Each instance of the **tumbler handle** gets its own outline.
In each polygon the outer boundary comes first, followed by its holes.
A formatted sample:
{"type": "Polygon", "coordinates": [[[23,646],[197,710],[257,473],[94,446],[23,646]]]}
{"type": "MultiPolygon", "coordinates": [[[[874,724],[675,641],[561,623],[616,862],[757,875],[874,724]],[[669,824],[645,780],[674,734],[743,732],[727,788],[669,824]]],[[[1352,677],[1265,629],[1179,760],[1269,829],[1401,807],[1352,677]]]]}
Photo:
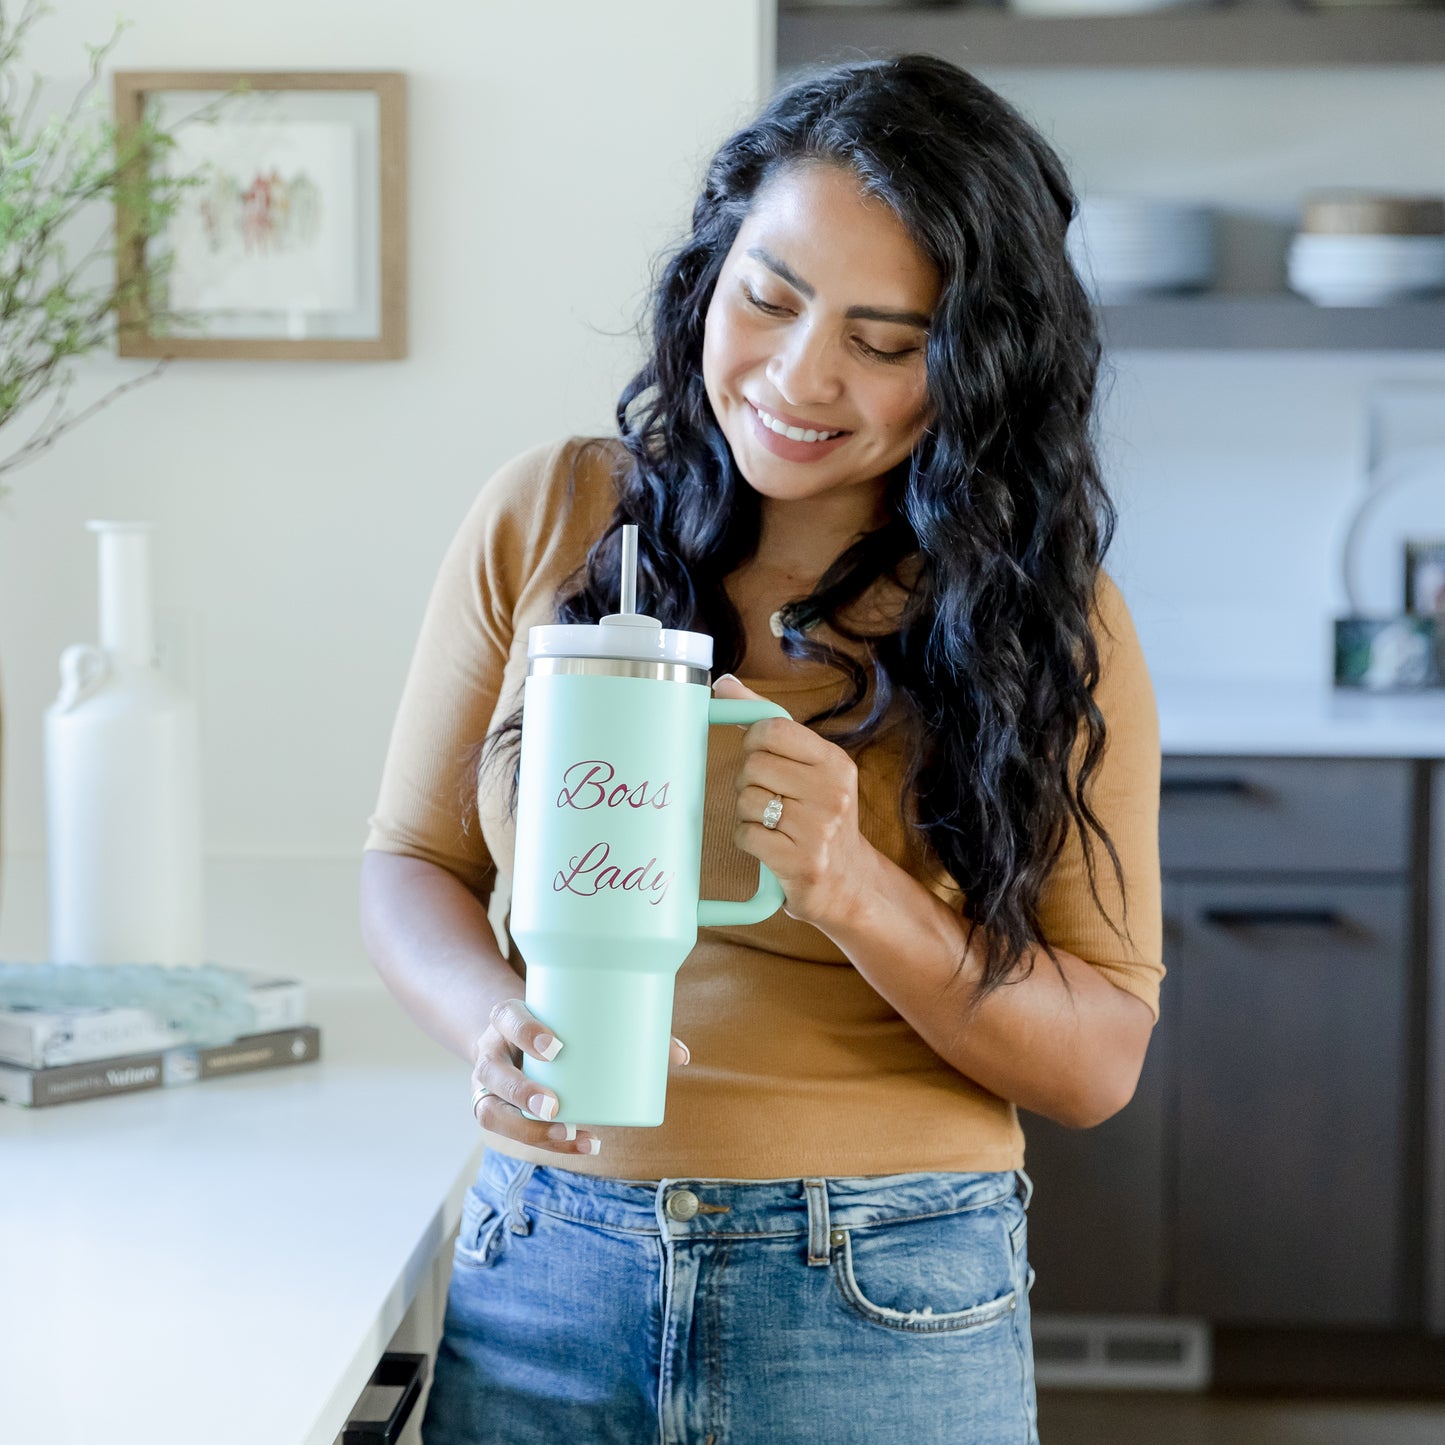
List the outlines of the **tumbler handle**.
{"type": "MultiPolygon", "coordinates": [[[[777,911],[785,900],[783,889],[770,869],[760,863],[758,889],[750,900],[699,900],[697,919],[699,926],[734,926],[761,922],[777,911]]],[[[710,699],[708,711],[708,726],[724,724],[747,725],[771,716],[790,717],[786,709],[777,704],[764,700],[740,699],[710,699]]]]}

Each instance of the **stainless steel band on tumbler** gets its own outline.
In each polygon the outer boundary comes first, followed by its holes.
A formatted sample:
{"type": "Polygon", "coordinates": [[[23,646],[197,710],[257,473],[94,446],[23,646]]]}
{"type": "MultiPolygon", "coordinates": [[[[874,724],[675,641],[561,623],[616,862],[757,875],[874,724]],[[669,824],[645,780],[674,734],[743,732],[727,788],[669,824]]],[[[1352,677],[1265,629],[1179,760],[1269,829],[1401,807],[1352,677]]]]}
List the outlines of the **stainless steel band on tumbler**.
{"type": "Polygon", "coordinates": [[[527,676],[569,674],[640,677],[651,680],[692,683],[710,687],[710,674],[708,670],[680,663],[594,657],[543,657],[530,658],[527,676]]]}

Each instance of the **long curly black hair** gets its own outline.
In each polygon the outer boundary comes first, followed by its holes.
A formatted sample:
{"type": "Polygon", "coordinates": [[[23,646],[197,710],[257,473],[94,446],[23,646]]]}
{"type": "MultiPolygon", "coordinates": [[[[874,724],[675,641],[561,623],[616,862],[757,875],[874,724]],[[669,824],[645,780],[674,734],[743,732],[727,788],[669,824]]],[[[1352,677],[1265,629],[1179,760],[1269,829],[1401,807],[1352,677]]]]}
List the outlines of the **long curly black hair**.
{"type": "MultiPolygon", "coordinates": [[[[739,667],[745,650],[744,628],[723,581],[757,551],[760,499],[741,475],[704,391],[704,321],[722,265],[759,189],[783,168],[819,161],[847,168],[866,195],[885,201],[943,278],[926,352],[929,430],[887,482],[888,520],[840,554],[810,594],[784,609],[784,653],[837,667],[851,685],[835,705],[805,720],[816,727],[872,701],[860,724],[824,735],[855,755],[901,712],[909,735],[904,796],[911,818],[960,889],[971,942],[980,928],[982,973],[969,1014],[1041,946],[1068,982],[1038,923],[1039,894],[1073,827],[1080,831],[1094,901],[1100,903],[1091,833],[1104,845],[1123,895],[1119,855],[1085,797],[1104,750],[1105,723],[1093,699],[1100,659],[1091,624],[1097,576],[1115,528],[1115,512],[1101,481],[1091,429],[1101,350],[1094,312],[1064,249],[1076,198],[1059,158],[1034,128],[997,94],[962,69],[932,56],[909,54],[812,70],[776,93],[754,121],[726,140],[710,163],[688,237],[662,261],[651,299],[651,357],[622,392],[615,413],[628,464],[617,478],[619,501],[608,528],[557,595],[556,621],[587,624],[618,610],[622,526],[638,524],[636,607],[671,627],[711,633],[717,673],[739,667]],[[897,629],[884,637],[851,630],[838,613],[906,566],[910,592],[897,629]],[[866,643],[867,665],[806,634],[821,618],[841,636],[866,643]]],[[[520,708],[480,748],[481,767],[518,741],[520,708]]]]}

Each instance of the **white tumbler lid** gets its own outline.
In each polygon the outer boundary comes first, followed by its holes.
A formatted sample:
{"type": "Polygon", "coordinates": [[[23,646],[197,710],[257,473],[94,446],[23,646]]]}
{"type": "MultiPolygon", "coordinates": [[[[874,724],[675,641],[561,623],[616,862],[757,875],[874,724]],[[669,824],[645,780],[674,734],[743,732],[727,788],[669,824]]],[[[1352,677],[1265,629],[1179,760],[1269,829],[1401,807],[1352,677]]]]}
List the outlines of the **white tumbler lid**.
{"type": "Polygon", "coordinates": [[[597,624],[554,624],[533,626],[529,629],[528,657],[593,657],[683,664],[704,670],[711,670],[713,655],[713,639],[709,634],[664,628],[657,619],[639,613],[620,613],[607,615],[597,624]]]}
{"type": "Polygon", "coordinates": [[[598,624],[551,624],[529,628],[528,657],[587,657],[685,665],[710,672],[713,655],[713,638],[707,634],[662,628],[659,620],[635,611],[636,581],[637,525],[624,524],[621,537],[620,612],[603,617],[598,624]]]}

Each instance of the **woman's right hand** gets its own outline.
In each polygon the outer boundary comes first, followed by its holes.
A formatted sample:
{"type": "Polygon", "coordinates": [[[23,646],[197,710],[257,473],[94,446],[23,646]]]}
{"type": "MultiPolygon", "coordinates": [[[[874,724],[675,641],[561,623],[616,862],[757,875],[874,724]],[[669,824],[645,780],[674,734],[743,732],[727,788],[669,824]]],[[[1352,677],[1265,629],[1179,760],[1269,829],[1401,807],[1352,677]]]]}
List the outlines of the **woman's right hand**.
{"type": "MultiPolygon", "coordinates": [[[[522,1073],[520,1066],[523,1052],[542,1062],[556,1057],[560,1045],[528,1009],[521,998],[503,1000],[493,1007],[488,1027],[479,1037],[474,1048],[473,1091],[484,1086],[489,1092],[478,1101],[474,1114],[482,1128],[528,1146],[567,1155],[598,1153],[602,1143],[596,1133],[554,1120],[558,1106],[556,1094],[522,1073]],[[538,1118],[530,1120],[520,1112],[523,1107],[538,1118]]],[[[685,1065],[691,1056],[685,1045],[674,1037],[671,1044],[670,1061],[685,1065]]]]}

